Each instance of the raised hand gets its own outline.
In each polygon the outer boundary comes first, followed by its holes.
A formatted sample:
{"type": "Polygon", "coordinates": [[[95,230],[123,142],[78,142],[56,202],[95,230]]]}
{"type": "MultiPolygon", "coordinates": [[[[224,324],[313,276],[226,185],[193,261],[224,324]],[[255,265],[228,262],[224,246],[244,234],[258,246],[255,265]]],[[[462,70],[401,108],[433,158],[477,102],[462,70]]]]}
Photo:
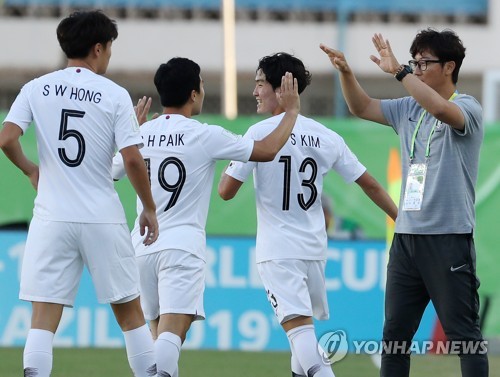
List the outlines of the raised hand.
{"type": "Polygon", "coordinates": [[[328,47],[322,43],[319,46],[321,50],[322,50],[326,53],[332,64],[339,72],[345,73],[350,71],[349,65],[348,64],[343,53],[341,51],[328,47]]]}
{"type": "MultiPolygon", "coordinates": [[[[134,108],[139,125],[141,125],[148,121],[147,117],[152,103],[152,99],[153,98],[144,96],[138,100],[137,104],[134,108]]],[[[160,115],[157,113],[155,113],[152,117],[151,119],[155,119],[160,115]]]]}
{"type": "Polygon", "coordinates": [[[391,48],[389,41],[384,39],[379,32],[372,37],[372,41],[376,49],[380,56],[380,58],[374,55],[370,55],[370,59],[378,65],[384,72],[392,74],[396,73],[400,66],[391,48]]]}
{"type": "Polygon", "coordinates": [[[287,112],[295,112],[298,114],[300,111],[300,99],[298,91],[298,83],[296,78],[293,78],[293,76],[290,72],[286,72],[284,76],[282,76],[281,89],[276,94],[279,105],[287,112]]]}

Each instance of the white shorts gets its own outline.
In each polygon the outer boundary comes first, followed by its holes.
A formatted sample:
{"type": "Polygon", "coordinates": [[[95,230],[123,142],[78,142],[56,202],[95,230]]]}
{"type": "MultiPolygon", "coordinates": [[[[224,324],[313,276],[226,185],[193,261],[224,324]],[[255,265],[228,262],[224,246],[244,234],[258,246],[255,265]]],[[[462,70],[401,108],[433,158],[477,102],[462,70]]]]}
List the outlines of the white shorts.
{"type": "Polygon", "coordinates": [[[139,278],[129,231],[127,224],[107,224],[77,223],[49,221],[34,217],[30,223],[22,266],[20,291],[19,298],[27,301],[55,303],[71,307],[75,300],[84,264],[89,269],[99,303],[127,302],[139,296],[138,282],[139,278]]]}
{"type": "Polygon", "coordinates": [[[267,293],[269,301],[274,310],[280,324],[299,316],[313,316],[319,320],[327,320],[329,317],[329,311],[326,292],[325,279],[325,268],[326,262],[322,260],[279,259],[262,262],[257,264],[258,270],[267,293]]]}
{"type": "Polygon", "coordinates": [[[205,320],[205,315],[203,303],[203,296],[205,285],[206,263],[201,259],[187,251],[169,249],[137,257],[140,275],[141,303],[146,320],[156,320],[160,314],[190,314],[195,316],[194,320],[205,320]]]}

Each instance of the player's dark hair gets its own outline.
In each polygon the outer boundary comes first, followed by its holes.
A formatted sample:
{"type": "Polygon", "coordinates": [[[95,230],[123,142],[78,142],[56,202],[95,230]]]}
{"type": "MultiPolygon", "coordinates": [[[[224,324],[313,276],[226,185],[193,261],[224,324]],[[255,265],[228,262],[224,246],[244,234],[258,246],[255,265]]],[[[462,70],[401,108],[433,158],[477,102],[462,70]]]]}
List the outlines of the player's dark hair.
{"type": "Polygon", "coordinates": [[[452,74],[452,80],[455,85],[457,83],[459,73],[465,54],[465,49],[459,37],[451,29],[446,29],[440,32],[432,28],[428,28],[419,32],[414,39],[410,48],[410,52],[413,58],[419,53],[421,54],[426,51],[432,53],[440,60],[442,65],[446,62],[451,61],[455,61],[455,68],[452,74]]]}
{"type": "Polygon", "coordinates": [[[91,11],[78,11],[74,12],[60,22],[56,31],[58,40],[61,47],[67,58],[72,59],[84,58],[88,56],[93,46],[99,43],[105,45],[109,42],[115,40],[118,36],[118,32],[116,22],[108,17],[99,10],[93,10],[91,11]]]}
{"type": "Polygon", "coordinates": [[[267,80],[271,85],[274,90],[281,86],[282,77],[287,72],[292,73],[293,77],[297,79],[298,83],[298,90],[299,94],[303,92],[308,85],[310,84],[312,75],[305,67],[302,61],[295,57],[285,52],[280,52],[269,56],[266,56],[260,59],[258,67],[256,71],[261,70],[265,75],[267,80]]]}
{"type": "Polygon", "coordinates": [[[160,96],[161,104],[164,107],[181,107],[189,100],[192,90],[200,93],[200,66],[189,59],[180,57],[176,57],[171,59],[166,63],[161,64],[156,72],[154,79],[154,83],[160,96]]]}

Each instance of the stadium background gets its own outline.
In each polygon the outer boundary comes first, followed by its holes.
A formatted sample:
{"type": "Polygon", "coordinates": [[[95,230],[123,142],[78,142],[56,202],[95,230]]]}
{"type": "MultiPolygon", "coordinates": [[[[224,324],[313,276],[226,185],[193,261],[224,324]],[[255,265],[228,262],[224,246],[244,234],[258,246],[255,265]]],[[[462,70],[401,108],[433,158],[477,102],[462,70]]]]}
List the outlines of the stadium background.
{"type": "MultiPolygon", "coordinates": [[[[264,0],[257,3],[237,2],[236,46],[238,109],[240,116],[232,121],[222,116],[224,96],[222,82],[224,59],[218,3],[199,2],[163,7],[161,12],[154,12],[156,7],[174,2],[124,2],[103,1],[96,3],[118,18],[120,36],[115,44],[108,76],[129,89],[133,98],[154,94],[152,76],[158,64],[173,56],[187,56],[200,63],[205,81],[206,103],[201,121],[222,125],[236,133],[244,133],[247,127],[261,118],[252,116],[256,106],[252,96],[254,68],[259,57],[278,51],[292,52],[301,58],[313,73],[313,83],[303,96],[303,113],[314,117],[343,136],[357,156],[381,182],[386,182],[389,149],[398,146],[397,136],[390,130],[347,117],[329,62],[318,48],[320,42],[343,47],[351,65],[371,94],[383,98],[404,95],[400,85],[378,71],[367,57],[372,53],[371,34],[381,32],[390,39],[397,56],[403,61],[408,57],[408,47],[416,31],[424,27],[453,28],[462,38],[467,50],[458,89],[475,96],[484,104],[486,117],[486,135],[482,151],[477,194],[477,224],[476,241],[484,318],[483,329],[494,349],[500,337],[500,305],[499,280],[496,271],[500,257],[497,252],[500,170],[498,156],[500,133],[496,108],[500,108],[495,83],[488,81],[500,66],[500,52],[483,46],[500,32],[500,1],[420,1],[405,9],[394,1],[365,2],[359,1],[274,2],[278,7],[264,0]],[[357,9],[339,10],[347,3],[358,5],[357,9]]],[[[196,328],[187,345],[192,348],[278,350],[288,348],[286,339],[276,326],[253,268],[252,251],[256,220],[252,186],[247,184],[235,200],[225,204],[213,191],[207,229],[212,271],[207,282],[207,313],[212,313],[203,328],[196,328]]],[[[386,222],[384,216],[358,189],[347,186],[332,173],[325,182],[325,192],[333,200],[335,215],[362,228],[365,240],[331,239],[329,245],[329,296],[333,317],[318,332],[344,328],[357,339],[379,339],[381,332],[386,222]]],[[[65,64],[53,33],[60,17],[73,4],[87,5],[92,3],[41,1],[6,0],[1,2],[0,31],[0,110],[6,110],[24,82],[65,64]]],[[[19,263],[26,233],[23,228],[31,217],[34,193],[26,179],[8,163],[3,153],[0,157],[0,224],[3,228],[0,235],[0,346],[20,346],[29,324],[29,307],[17,300],[19,263]]],[[[60,346],[123,346],[107,307],[97,305],[87,277],[81,285],[77,307],[66,315],[67,326],[55,342],[60,346]]],[[[131,225],[134,217],[135,199],[128,182],[119,182],[117,186],[131,225]]],[[[420,339],[429,339],[434,332],[435,314],[429,309],[419,333],[420,339]]],[[[21,140],[29,156],[36,159],[36,145],[32,131],[21,140]]],[[[224,165],[222,161],[217,166],[216,181],[224,165]]]]}

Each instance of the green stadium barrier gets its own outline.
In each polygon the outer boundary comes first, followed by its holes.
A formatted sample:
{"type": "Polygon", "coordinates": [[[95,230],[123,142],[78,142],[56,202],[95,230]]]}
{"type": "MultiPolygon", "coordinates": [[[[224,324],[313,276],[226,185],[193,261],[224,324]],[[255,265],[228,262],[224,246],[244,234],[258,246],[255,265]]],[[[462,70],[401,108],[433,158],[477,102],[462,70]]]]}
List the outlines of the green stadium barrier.
{"type": "MultiPolygon", "coordinates": [[[[500,264],[500,255],[497,251],[500,207],[500,167],[498,155],[500,148],[500,128],[498,124],[487,125],[481,156],[476,198],[477,218],[477,229],[475,238],[478,255],[478,271],[482,283],[480,291],[483,297],[487,297],[490,310],[486,317],[485,334],[500,334],[500,301],[499,282],[497,268],[500,264]]],[[[341,135],[359,159],[376,178],[386,187],[387,163],[390,147],[399,148],[399,139],[390,127],[373,126],[368,122],[355,119],[336,120],[331,118],[316,118],[321,122],[341,135]]],[[[217,195],[217,183],[220,175],[227,162],[220,161],[217,165],[210,209],[207,224],[207,235],[239,235],[254,236],[256,231],[256,216],[253,186],[250,181],[243,186],[236,198],[226,203],[217,195]]],[[[332,173],[327,176],[324,183],[324,191],[333,201],[335,213],[359,225],[368,239],[385,239],[385,215],[371,202],[357,185],[346,185],[338,175],[332,173]]],[[[27,179],[0,152],[0,168],[2,181],[0,200],[0,225],[28,222],[31,218],[35,193],[27,179]]],[[[220,125],[238,134],[243,134],[250,125],[262,119],[258,117],[241,117],[232,121],[219,116],[204,115],[197,117],[200,121],[220,125]]],[[[135,196],[130,184],[126,179],[115,184],[124,206],[130,227],[135,219],[135,196]]],[[[27,155],[35,161],[37,155],[34,131],[31,127],[21,141],[27,155]]],[[[454,190],[454,187],[443,187],[443,190],[454,190]]],[[[3,120],[6,114],[0,114],[3,120]]]]}

